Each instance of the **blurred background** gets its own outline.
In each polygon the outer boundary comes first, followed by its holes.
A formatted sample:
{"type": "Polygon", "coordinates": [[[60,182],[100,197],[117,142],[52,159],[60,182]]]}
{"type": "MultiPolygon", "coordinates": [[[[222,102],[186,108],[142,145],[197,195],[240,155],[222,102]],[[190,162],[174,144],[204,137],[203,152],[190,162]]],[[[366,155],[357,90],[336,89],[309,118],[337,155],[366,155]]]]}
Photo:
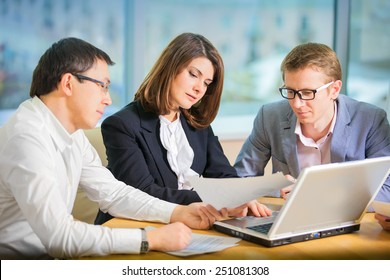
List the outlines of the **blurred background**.
{"type": "Polygon", "coordinates": [[[28,99],[32,73],[41,55],[54,42],[64,37],[76,37],[86,40],[107,52],[117,64],[110,68],[112,86],[110,93],[114,104],[107,109],[105,117],[117,111],[131,101],[139,85],[161,52],[172,39],[182,32],[192,32],[204,35],[218,48],[225,62],[225,77],[223,97],[218,116],[212,125],[220,139],[241,139],[246,137],[251,130],[254,117],[262,104],[281,99],[277,89],[283,85],[279,68],[283,58],[297,44],[312,41],[326,44],[336,50],[343,66],[343,93],[359,100],[374,104],[390,112],[390,0],[196,0],[190,1],[180,0],[0,0],[0,126],[5,122],[22,101],[28,99]]]}

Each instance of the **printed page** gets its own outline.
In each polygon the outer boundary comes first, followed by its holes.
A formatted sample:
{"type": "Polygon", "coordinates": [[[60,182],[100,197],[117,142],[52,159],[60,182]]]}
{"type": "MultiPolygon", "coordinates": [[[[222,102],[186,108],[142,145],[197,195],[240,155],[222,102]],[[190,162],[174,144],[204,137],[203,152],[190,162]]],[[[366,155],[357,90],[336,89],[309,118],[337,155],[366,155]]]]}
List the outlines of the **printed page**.
{"type": "Polygon", "coordinates": [[[279,195],[279,190],[287,186],[293,184],[285,178],[281,172],[270,175],[241,178],[216,178],[190,177],[189,181],[191,185],[201,198],[203,202],[213,205],[216,209],[220,209],[224,207],[236,207],[252,200],[257,199],[262,196],[278,193],[279,195]]]}
{"type": "MultiPolygon", "coordinates": [[[[227,248],[233,247],[238,245],[237,243],[241,240],[240,238],[219,236],[192,233],[192,239],[189,245],[186,249],[178,251],[166,252],[166,253],[182,257],[200,254],[216,252],[221,251],[227,248]]],[[[145,229],[147,230],[151,230],[156,228],[150,226],[145,229]]]]}

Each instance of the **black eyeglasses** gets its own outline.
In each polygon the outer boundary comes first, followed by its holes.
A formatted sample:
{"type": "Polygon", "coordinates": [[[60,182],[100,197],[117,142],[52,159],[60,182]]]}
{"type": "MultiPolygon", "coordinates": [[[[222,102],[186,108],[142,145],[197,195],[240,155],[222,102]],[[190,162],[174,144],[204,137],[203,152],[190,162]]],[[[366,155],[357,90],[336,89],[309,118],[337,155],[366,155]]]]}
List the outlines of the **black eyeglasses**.
{"type": "Polygon", "coordinates": [[[335,82],[333,81],[313,90],[305,89],[299,90],[295,90],[287,88],[279,88],[279,92],[280,92],[283,98],[291,100],[295,98],[296,94],[302,100],[312,100],[315,98],[315,94],[320,91],[328,87],[335,82]]]}
{"type": "Polygon", "coordinates": [[[85,80],[90,81],[98,85],[102,90],[104,94],[107,94],[109,92],[109,88],[110,84],[109,82],[107,83],[91,78],[90,77],[79,74],[72,73],[72,75],[76,77],[80,80],[85,80]]]}

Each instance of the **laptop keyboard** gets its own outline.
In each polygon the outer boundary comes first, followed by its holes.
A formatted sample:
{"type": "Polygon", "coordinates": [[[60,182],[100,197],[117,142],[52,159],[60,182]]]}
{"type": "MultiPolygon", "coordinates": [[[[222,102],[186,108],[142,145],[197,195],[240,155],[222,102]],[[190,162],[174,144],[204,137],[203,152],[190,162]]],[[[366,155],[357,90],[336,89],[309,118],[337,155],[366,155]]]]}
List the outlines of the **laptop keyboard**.
{"type": "Polygon", "coordinates": [[[258,232],[262,233],[267,234],[271,227],[273,223],[266,223],[268,224],[264,224],[248,227],[247,227],[248,229],[253,230],[257,232],[258,232]]]}

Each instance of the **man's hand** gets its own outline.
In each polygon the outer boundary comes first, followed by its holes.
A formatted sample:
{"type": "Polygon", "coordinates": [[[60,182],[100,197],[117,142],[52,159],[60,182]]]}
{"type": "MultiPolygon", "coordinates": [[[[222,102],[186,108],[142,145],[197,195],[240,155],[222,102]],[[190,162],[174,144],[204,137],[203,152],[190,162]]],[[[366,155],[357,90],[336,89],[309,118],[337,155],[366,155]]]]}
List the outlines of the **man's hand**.
{"type": "Polygon", "coordinates": [[[181,222],[193,229],[209,229],[213,225],[216,220],[220,220],[224,217],[221,213],[212,206],[208,204],[199,202],[200,203],[193,203],[187,206],[181,205],[176,206],[171,216],[170,223],[177,222],[181,222]]]}
{"type": "Polygon", "coordinates": [[[379,223],[383,228],[384,230],[389,231],[390,231],[390,217],[385,216],[378,213],[375,213],[375,219],[377,219],[379,223]]]}
{"type": "Polygon", "coordinates": [[[162,227],[154,230],[147,231],[147,236],[149,244],[149,249],[159,251],[174,251],[184,249],[190,244],[191,238],[191,229],[182,223],[177,222],[162,227]]]}
{"type": "Polygon", "coordinates": [[[288,195],[292,190],[292,189],[294,186],[296,182],[296,179],[290,175],[289,174],[285,175],[285,178],[291,182],[294,183],[280,190],[280,196],[284,199],[285,199],[289,196],[288,195]]]}

